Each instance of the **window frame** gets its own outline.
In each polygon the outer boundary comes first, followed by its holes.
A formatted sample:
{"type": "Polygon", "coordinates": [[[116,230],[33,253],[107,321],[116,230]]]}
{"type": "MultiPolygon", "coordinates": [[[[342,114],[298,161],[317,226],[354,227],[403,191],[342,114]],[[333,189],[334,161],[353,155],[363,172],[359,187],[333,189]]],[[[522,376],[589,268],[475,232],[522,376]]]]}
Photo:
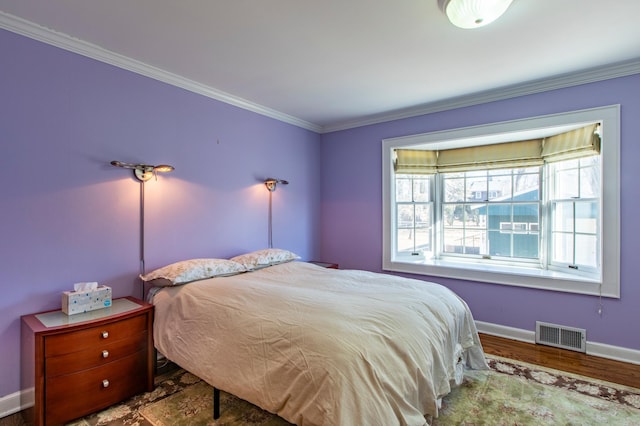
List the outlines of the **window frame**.
{"type": "Polygon", "coordinates": [[[453,129],[387,139],[382,140],[382,152],[383,270],[499,284],[615,298],[620,298],[620,104],[596,108],[453,129]],[[551,130],[560,130],[597,121],[602,123],[602,134],[600,203],[601,233],[600,249],[602,265],[599,279],[574,271],[568,273],[552,269],[543,270],[539,268],[516,267],[512,265],[488,264],[479,260],[459,259],[417,259],[413,261],[394,259],[393,228],[395,224],[395,175],[393,167],[393,151],[398,148],[419,149],[427,146],[431,149],[443,149],[503,142],[520,138],[538,137],[551,130]]]}

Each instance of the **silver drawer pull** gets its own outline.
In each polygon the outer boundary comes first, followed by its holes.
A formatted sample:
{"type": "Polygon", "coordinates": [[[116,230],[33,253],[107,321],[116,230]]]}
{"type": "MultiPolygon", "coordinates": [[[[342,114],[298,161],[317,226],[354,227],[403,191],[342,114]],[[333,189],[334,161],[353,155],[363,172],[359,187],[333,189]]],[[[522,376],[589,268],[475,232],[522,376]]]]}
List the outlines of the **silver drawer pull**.
{"type": "Polygon", "coordinates": [[[107,379],[105,379],[102,381],[102,385],[104,389],[105,388],[109,387],[110,383],[107,379]]]}
{"type": "Polygon", "coordinates": [[[103,331],[101,334],[102,338],[105,339],[109,337],[109,335],[108,331],[103,331]]]}
{"type": "Polygon", "coordinates": [[[107,358],[109,356],[109,352],[107,350],[103,350],[102,352],[102,356],[103,358],[107,358]]]}

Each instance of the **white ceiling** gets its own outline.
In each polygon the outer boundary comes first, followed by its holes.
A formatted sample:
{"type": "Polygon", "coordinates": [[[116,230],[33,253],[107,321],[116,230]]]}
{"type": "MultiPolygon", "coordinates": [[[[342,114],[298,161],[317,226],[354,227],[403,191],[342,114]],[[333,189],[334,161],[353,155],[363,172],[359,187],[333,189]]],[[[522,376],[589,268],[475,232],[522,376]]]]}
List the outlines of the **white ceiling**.
{"type": "Polygon", "coordinates": [[[324,132],[380,121],[473,102],[474,97],[504,97],[518,87],[535,92],[544,80],[549,88],[569,84],[568,74],[578,73],[588,79],[605,69],[628,74],[640,72],[640,0],[515,0],[504,16],[490,26],[467,31],[451,26],[435,0],[108,0],[0,0],[0,28],[8,29],[175,84],[315,131],[324,132]]]}

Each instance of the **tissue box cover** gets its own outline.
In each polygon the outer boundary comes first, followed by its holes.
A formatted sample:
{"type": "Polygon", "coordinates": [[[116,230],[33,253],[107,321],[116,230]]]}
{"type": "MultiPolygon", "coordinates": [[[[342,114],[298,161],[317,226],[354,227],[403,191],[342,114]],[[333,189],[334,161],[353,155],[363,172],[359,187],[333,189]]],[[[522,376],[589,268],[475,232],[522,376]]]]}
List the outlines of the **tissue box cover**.
{"type": "Polygon", "coordinates": [[[62,310],[65,314],[70,315],[91,311],[103,308],[110,307],[112,302],[112,289],[107,286],[100,286],[95,289],[88,291],[65,291],[62,295],[62,310]]]}

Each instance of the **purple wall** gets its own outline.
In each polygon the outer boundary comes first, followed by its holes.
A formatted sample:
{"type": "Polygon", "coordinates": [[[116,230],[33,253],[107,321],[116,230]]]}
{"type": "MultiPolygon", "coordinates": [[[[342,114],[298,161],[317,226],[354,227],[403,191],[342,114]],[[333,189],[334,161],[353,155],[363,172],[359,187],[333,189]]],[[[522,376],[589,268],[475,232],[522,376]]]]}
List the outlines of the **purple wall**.
{"type": "Polygon", "coordinates": [[[227,257],[268,246],[268,192],[259,179],[271,176],[287,179],[291,184],[274,192],[274,246],[290,249],[308,260],[319,253],[320,135],[122,70],[0,29],[0,166],[2,278],[0,304],[0,397],[19,391],[20,341],[20,315],[60,307],[61,291],[71,289],[74,282],[94,280],[112,287],[114,296],[139,295],[139,184],[130,171],[109,166],[110,160],[173,164],[177,170],[146,183],[146,271],[175,261],[196,257],[227,257]]]}
{"type": "Polygon", "coordinates": [[[321,252],[324,260],[340,263],[340,267],[381,271],[382,263],[382,159],[382,140],[387,138],[490,123],[616,104],[621,104],[621,300],[605,299],[602,318],[597,314],[598,298],[594,297],[432,277],[418,276],[414,278],[439,282],[451,288],[468,302],[477,320],[531,331],[535,331],[535,321],[539,320],[587,329],[587,340],[636,350],[640,349],[640,334],[636,329],[640,316],[640,286],[634,269],[640,250],[640,192],[637,187],[640,180],[640,139],[640,74],[560,90],[374,125],[322,135],[322,216],[321,252]]]}
{"type": "Polygon", "coordinates": [[[1,196],[0,223],[3,277],[0,315],[0,398],[19,390],[19,316],[60,306],[60,293],[79,281],[95,280],[112,287],[116,296],[139,295],[139,184],[128,171],[109,166],[109,160],[173,164],[176,170],[146,184],[146,270],[191,257],[226,257],[267,246],[267,192],[259,180],[270,175],[290,180],[291,184],[274,192],[274,245],[293,250],[304,258],[338,262],[342,267],[381,271],[381,139],[613,104],[622,104],[622,218],[621,300],[605,299],[603,317],[596,314],[598,300],[592,297],[436,278],[465,298],[479,320],[533,331],[535,319],[587,328],[588,340],[640,350],[640,335],[632,328],[639,319],[640,287],[636,282],[632,266],[639,248],[640,223],[635,218],[638,209],[640,170],[635,163],[640,154],[637,136],[640,132],[640,75],[333,133],[322,136],[10,33],[0,30],[0,192],[1,196]]]}

